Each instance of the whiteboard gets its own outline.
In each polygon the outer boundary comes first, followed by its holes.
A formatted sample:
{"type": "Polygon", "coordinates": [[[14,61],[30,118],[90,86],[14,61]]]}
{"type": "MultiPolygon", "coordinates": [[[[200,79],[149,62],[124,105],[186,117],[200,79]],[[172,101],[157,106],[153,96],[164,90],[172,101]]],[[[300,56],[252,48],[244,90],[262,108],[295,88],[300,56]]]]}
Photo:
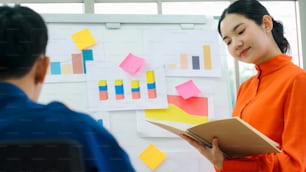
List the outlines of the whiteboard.
{"type": "MultiPolygon", "coordinates": [[[[208,98],[208,119],[224,118],[231,116],[231,101],[230,84],[226,62],[225,48],[216,31],[216,21],[210,16],[188,16],[172,15],[168,16],[150,15],[99,15],[47,14],[43,16],[47,22],[49,29],[49,42],[47,50],[47,54],[55,66],[50,67],[49,71],[38,102],[45,103],[56,100],[64,103],[72,109],[88,113],[98,120],[103,119],[103,125],[116,137],[123,148],[127,151],[136,170],[143,172],[149,171],[166,172],[173,171],[180,172],[191,171],[195,172],[206,171],[215,171],[210,163],[193,148],[184,141],[167,133],[158,128],[146,124],[142,112],[149,108],[151,104],[154,109],[167,108],[167,95],[180,96],[175,87],[191,79],[201,91],[200,96],[208,98]],[[162,91],[157,93],[157,97],[160,98],[159,103],[151,103],[147,106],[139,106],[131,100],[117,107],[116,101],[112,102],[114,109],[106,109],[102,103],[93,104],[95,95],[92,78],[99,77],[109,80],[113,79],[109,73],[116,73],[115,77],[122,77],[123,81],[135,79],[145,82],[142,75],[124,75],[119,65],[129,53],[145,59],[145,66],[140,73],[146,70],[155,70],[156,74],[157,89],[162,91]],[[71,72],[72,56],[83,53],[75,45],[70,35],[86,28],[90,30],[96,40],[96,44],[87,48],[92,51],[93,59],[88,61],[86,72],[79,74],[69,73],[54,74],[54,67],[59,64],[66,67],[60,72],[71,72]],[[180,60],[182,52],[189,55],[193,53],[198,55],[201,63],[203,49],[201,49],[202,40],[204,45],[211,45],[211,60],[214,72],[194,72],[190,69],[183,71],[179,69],[182,65],[180,60]],[[139,156],[151,143],[166,155],[166,159],[153,170],[140,160],[139,156]],[[92,67],[102,63],[116,66],[117,70],[112,68],[102,70],[98,73],[92,67]],[[171,62],[179,70],[171,71],[169,67],[171,62]],[[169,58],[178,59],[170,62],[169,58]],[[162,72],[158,72],[162,68],[162,72]]],[[[145,105],[150,100],[143,99],[145,105]]],[[[204,68],[203,63],[197,67],[204,68]]],[[[188,64],[193,63],[188,60],[188,64]]]]}

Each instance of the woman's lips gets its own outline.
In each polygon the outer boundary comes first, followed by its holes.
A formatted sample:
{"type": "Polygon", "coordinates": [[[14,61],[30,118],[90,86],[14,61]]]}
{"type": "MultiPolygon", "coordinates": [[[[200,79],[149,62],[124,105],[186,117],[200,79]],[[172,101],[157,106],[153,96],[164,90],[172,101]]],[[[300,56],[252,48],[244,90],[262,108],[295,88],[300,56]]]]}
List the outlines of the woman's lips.
{"type": "Polygon", "coordinates": [[[244,49],[244,50],[240,52],[240,57],[245,56],[248,52],[249,48],[248,48],[244,49]]]}

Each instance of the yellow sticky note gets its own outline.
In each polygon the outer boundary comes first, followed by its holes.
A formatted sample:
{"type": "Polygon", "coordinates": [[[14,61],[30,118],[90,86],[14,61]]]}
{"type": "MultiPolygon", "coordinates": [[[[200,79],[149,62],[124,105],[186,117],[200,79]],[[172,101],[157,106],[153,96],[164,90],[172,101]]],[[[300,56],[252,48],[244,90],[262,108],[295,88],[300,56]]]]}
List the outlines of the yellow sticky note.
{"type": "Polygon", "coordinates": [[[154,170],[165,160],[166,156],[167,155],[162,152],[156,147],[152,144],[151,144],[138,156],[140,160],[141,160],[152,170],[154,170]]]}
{"type": "Polygon", "coordinates": [[[96,44],[96,40],[95,39],[91,33],[89,29],[86,29],[82,30],[71,35],[72,39],[76,45],[79,50],[83,50],[83,49],[87,48],[96,44]]]}

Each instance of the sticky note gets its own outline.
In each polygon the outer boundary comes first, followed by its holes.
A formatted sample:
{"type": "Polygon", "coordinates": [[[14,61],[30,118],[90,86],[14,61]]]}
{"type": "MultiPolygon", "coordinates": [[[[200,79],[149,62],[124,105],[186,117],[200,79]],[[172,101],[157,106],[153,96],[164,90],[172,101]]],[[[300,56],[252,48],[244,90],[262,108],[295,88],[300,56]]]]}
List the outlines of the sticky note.
{"type": "Polygon", "coordinates": [[[166,158],[166,154],[160,151],[157,147],[152,144],[151,144],[138,156],[140,160],[142,160],[151,170],[155,170],[166,158]]]}
{"type": "Polygon", "coordinates": [[[185,99],[188,99],[189,98],[198,96],[201,92],[199,88],[196,86],[192,80],[190,80],[188,81],[183,83],[175,87],[180,96],[181,96],[185,99]]]}
{"type": "Polygon", "coordinates": [[[96,44],[96,40],[95,39],[91,33],[89,29],[85,29],[83,30],[82,30],[71,35],[72,39],[79,50],[83,50],[83,49],[87,48],[96,44]]]}
{"type": "Polygon", "coordinates": [[[126,57],[121,63],[119,66],[125,71],[130,74],[133,75],[135,75],[141,68],[144,64],[144,59],[140,57],[138,57],[134,55],[131,53],[129,53],[126,57]]]}

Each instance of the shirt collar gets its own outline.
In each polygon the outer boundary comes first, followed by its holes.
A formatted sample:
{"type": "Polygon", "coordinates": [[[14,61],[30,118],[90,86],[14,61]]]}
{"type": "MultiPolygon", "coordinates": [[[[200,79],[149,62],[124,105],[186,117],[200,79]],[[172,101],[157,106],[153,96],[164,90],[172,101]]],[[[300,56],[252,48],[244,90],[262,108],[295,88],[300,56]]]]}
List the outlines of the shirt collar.
{"type": "Polygon", "coordinates": [[[274,57],[273,57],[265,62],[255,66],[256,69],[258,73],[257,76],[264,76],[274,72],[275,71],[276,71],[285,65],[286,65],[292,62],[291,61],[292,57],[285,54],[281,54],[274,57]]]}
{"type": "Polygon", "coordinates": [[[18,87],[10,83],[4,82],[0,82],[0,97],[5,96],[26,97],[28,96],[18,87]]]}

